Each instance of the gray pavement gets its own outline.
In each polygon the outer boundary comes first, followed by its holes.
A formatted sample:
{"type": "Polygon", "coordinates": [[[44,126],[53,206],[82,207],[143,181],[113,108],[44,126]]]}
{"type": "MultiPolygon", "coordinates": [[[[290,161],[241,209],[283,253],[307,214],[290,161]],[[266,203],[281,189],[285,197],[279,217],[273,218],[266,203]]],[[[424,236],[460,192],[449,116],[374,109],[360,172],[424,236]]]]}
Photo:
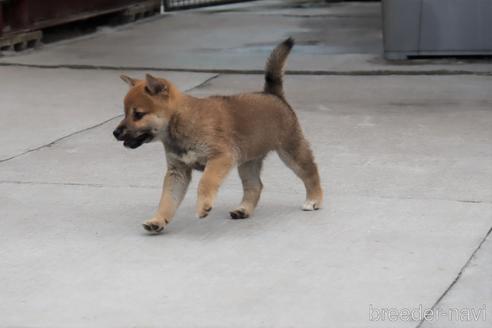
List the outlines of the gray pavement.
{"type": "MultiPolygon", "coordinates": [[[[44,69],[33,69],[14,67],[0,67],[0,86],[2,97],[2,112],[4,119],[0,120],[0,129],[2,133],[2,146],[0,150],[0,161],[10,158],[47,144],[70,134],[99,124],[122,114],[122,96],[129,88],[118,78],[123,71],[103,71],[59,69],[48,70],[44,69]]],[[[189,89],[201,83],[214,76],[213,74],[182,74],[168,73],[170,79],[176,82],[179,87],[185,90],[189,89]]],[[[145,72],[131,72],[142,77],[145,72]]]]}
{"type": "Polygon", "coordinates": [[[377,59],[380,43],[377,21],[377,4],[353,3],[326,5],[321,8],[297,1],[264,1],[179,13],[75,40],[50,45],[38,51],[0,60],[38,66],[84,64],[88,69],[0,66],[0,96],[4,117],[0,122],[0,161],[0,326],[47,327],[86,326],[214,327],[489,327],[492,304],[492,271],[490,231],[492,224],[492,80],[489,63],[429,62],[394,66],[377,59]],[[327,196],[324,210],[302,213],[303,186],[275,155],[268,156],[263,174],[265,189],[255,217],[237,222],[227,219],[228,213],[241,199],[241,186],[236,171],[226,180],[212,214],[203,221],[193,218],[198,172],[175,220],[163,235],[148,236],[139,225],[153,214],[159,198],[165,162],[161,145],[150,144],[131,152],[112,139],[111,131],[118,122],[126,87],[118,78],[120,73],[143,76],[135,67],[153,67],[155,75],[166,77],[197,96],[259,90],[263,76],[254,74],[220,74],[160,71],[164,66],[188,69],[212,68],[249,70],[261,68],[271,45],[297,29],[301,45],[295,49],[288,66],[298,71],[315,69],[309,58],[315,58],[327,70],[319,75],[289,75],[286,79],[286,93],[313,145],[327,196]],[[381,308],[414,309],[420,307],[444,310],[485,307],[486,319],[466,321],[441,317],[421,324],[419,319],[383,320],[381,308]],[[325,35],[308,24],[332,25],[339,29],[325,35]],[[465,74],[440,75],[430,71],[443,68],[450,72],[466,69],[465,74]],[[125,66],[125,70],[93,69],[107,64],[125,66]],[[359,38],[340,38],[340,34],[365,31],[359,38]],[[248,51],[229,50],[247,43],[255,45],[248,51]],[[353,72],[361,67],[378,76],[366,76],[353,72]],[[339,69],[347,76],[330,76],[330,69],[339,69]],[[338,43],[340,54],[322,44],[338,43]],[[354,56],[371,56],[372,60],[353,61],[354,56]],[[247,25],[253,30],[250,35],[240,29],[247,25]],[[405,69],[415,76],[394,74],[405,69]],[[325,39],[314,47],[307,41],[325,39]],[[204,28],[212,28],[214,33],[204,36],[204,28]],[[338,68],[338,59],[351,63],[338,68]]]}
{"type": "Polygon", "coordinates": [[[399,72],[441,73],[446,72],[478,72],[492,74],[492,64],[450,61],[416,61],[411,64],[388,62],[381,59],[382,47],[381,12],[379,3],[327,3],[323,1],[269,0],[231,6],[169,14],[137,24],[112,29],[106,28],[94,35],[46,46],[42,51],[35,51],[30,54],[0,59],[0,63],[15,63],[27,65],[55,66],[85,66],[162,69],[259,71],[263,69],[265,59],[273,46],[286,37],[293,36],[297,41],[296,51],[289,58],[288,70],[300,72],[319,72],[345,74],[399,72]]]}
{"type": "Polygon", "coordinates": [[[490,235],[489,236],[466,265],[461,273],[456,279],[455,284],[451,285],[441,299],[436,305],[439,314],[435,315],[435,319],[424,323],[421,327],[428,328],[445,328],[460,327],[486,328],[490,326],[490,309],[492,290],[492,285],[490,282],[492,271],[492,263],[491,259],[492,249],[492,241],[490,235]]]}

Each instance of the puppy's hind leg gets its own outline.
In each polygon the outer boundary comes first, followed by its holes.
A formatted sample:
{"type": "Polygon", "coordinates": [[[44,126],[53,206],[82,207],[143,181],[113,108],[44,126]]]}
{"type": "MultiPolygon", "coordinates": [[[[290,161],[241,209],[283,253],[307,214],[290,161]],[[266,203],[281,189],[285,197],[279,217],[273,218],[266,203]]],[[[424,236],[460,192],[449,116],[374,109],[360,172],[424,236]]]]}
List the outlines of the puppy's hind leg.
{"type": "Polygon", "coordinates": [[[242,201],[238,208],[230,212],[231,219],[240,219],[247,218],[254,213],[253,212],[259,200],[263,187],[260,176],[263,160],[262,158],[246,162],[238,166],[238,172],[242,182],[244,194],[242,201]]]}
{"type": "Polygon", "coordinates": [[[310,148],[309,144],[300,131],[294,133],[278,152],[279,156],[282,160],[304,183],[306,190],[306,199],[302,207],[303,210],[311,211],[321,208],[323,199],[323,192],[320,183],[320,179],[317,166],[314,161],[314,157],[310,148]]]}

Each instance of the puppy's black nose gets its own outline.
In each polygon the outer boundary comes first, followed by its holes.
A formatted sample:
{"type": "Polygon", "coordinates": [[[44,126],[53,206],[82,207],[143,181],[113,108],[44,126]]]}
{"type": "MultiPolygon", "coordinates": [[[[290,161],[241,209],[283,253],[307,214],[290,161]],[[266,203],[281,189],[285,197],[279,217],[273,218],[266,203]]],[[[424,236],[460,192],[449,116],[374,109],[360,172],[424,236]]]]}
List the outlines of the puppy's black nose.
{"type": "Polygon", "coordinates": [[[124,131],[123,128],[119,127],[117,127],[113,132],[114,137],[118,140],[122,140],[121,139],[122,136],[124,131]]]}

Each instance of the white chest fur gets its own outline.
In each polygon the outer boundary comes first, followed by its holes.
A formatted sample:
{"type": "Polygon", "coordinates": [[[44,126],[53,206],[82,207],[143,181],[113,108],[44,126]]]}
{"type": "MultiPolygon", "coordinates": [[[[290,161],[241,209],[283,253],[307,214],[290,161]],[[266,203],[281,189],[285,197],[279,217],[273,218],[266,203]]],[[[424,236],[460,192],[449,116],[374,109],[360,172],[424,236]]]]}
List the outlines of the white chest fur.
{"type": "Polygon", "coordinates": [[[188,151],[179,155],[171,152],[167,155],[170,156],[174,159],[182,162],[186,164],[187,165],[192,165],[200,162],[200,158],[199,154],[195,151],[188,151]]]}
{"type": "Polygon", "coordinates": [[[199,157],[197,152],[193,151],[189,151],[185,153],[178,157],[178,159],[188,165],[191,165],[195,163],[199,162],[199,157]]]}

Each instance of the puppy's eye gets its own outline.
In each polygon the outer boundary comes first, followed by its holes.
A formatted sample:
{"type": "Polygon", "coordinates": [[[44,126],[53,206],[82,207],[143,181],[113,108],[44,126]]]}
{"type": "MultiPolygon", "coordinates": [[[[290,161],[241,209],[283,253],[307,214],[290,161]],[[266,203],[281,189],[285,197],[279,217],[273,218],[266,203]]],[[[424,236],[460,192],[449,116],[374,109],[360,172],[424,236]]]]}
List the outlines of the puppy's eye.
{"type": "Polygon", "coordinates": [[[133,114],[133,118],[136,122],[137,121],[141,119],[145,116],[146,113],[142,112],[134,111],[133,114]]]}

